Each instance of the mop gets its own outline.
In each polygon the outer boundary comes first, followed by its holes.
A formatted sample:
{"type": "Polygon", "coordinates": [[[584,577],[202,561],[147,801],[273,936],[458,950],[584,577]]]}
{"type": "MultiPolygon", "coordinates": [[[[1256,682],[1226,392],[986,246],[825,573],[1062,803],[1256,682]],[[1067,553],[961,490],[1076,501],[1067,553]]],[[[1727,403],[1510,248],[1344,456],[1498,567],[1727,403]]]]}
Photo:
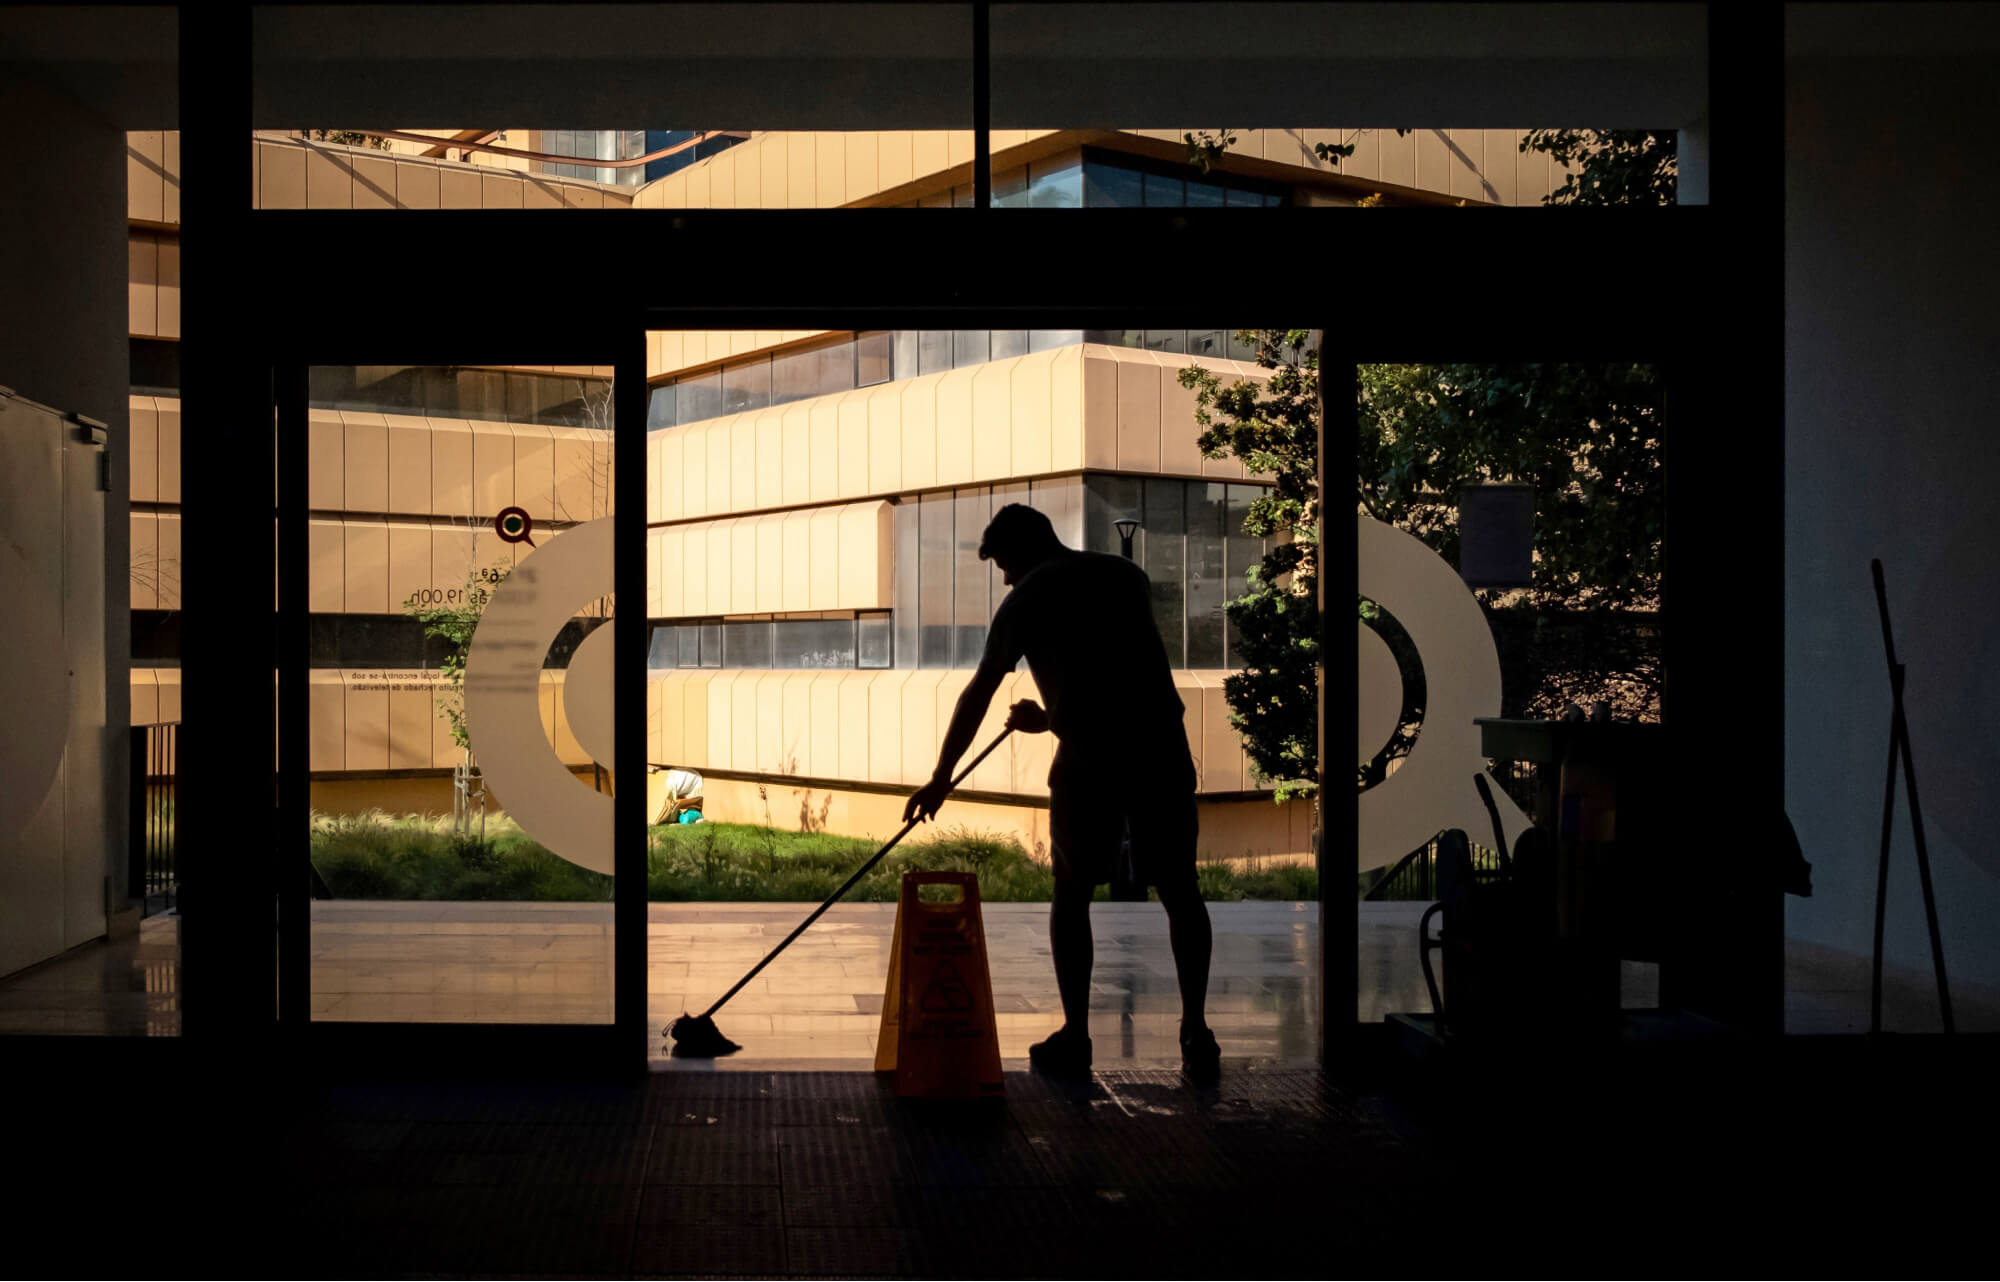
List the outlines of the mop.
{"type": "MultiPolygon", "coordinates": [[[[719,1033],[713,1018],[715,1013],[857,883],[915,827],[920,819],[913,817],[783,940],[701,1015],[684,1014],[669,1025],[665,1032],[674,1042],[673,1054],[680,1057],[713,1058],[740,1050],[741,1046],[719,1033]]],[[[950,781],[947,796],[1013,732],[1011,728],[1005,729],[950,781]]]]}

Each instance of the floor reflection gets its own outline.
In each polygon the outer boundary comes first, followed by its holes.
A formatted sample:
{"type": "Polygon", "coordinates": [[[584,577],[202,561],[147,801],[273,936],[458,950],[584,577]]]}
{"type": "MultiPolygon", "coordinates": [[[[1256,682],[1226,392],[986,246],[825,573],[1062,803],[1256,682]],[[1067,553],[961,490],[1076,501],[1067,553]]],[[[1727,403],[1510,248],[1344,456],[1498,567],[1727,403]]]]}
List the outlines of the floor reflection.
{"type": "Polygon", "coordinates": [[[99,940],[22,973],[0,980],[0,1033],[123,1036],[178,1036],[182,1028],[179,995],[179,918],[174,915],[161,915],[143,920],[137,933],[117,940],[99,940]]]}
{"type": "MultiPolygon", "coordinates": [[[[312,906],[312,1010],[322,1021],[603,1022],[611,1019],[611,905],[320,901],[312,906]]],[[[731,1000],[717,1023],[746,1050],[731,1063],[852,1068],[873,1057],[894,919],[892,904],[841,904],[731,1000]]],[[[1247,902],[1210,904],[1216,943],[1207,1011],[1227,1057],[1311,1061],[1319,1044],[1318,913],[1315,905],[1247,902]]],[[[180,1033],[178,916],[149,917],[134,936],[94,943],[0,982],[0,1032],[172,1037],[180,1033]]],[[[1097,950],[1090,1024],[1099,1065],[1147,1067],[1177,1063],[1179,1002],[1164,912],[1153,904],[1097,904],[1092,911],[1097,950]]],[[[649,909],[648,1019],[660,1028],[687,1009],[702,1010],[802,919],[810,905],[654,904],[649,909]]],[[[987,904],[983,908],[1002,1057],[1014,1062],[1061,1020],[1046,936],[1047,905],[987,904]]],[[[1364,1022],[1431,1007],[1418,960],[1417,927],[1423,904],[1360,904],[1356,1014],[1364,1022]]],[[[1797,1034],[1864,1032],[1868,1017],[1868,959],[1792,941],[1787,944],[1786,1031],[1797,1034]]],[[[1935,1031],[1937,998],[1929,975],[1889,968],[1885,985],[1885,1026],[1896,1031],[1935,1031]]],[[[1974,1031],[2000,1030],[2000,994],[1953,980],[1959,1027],[1974,1031]]],[[[1642,1008],[1658,1001],[1655,968],[1627,963],[1623,1004],[1642,1008]]]]}

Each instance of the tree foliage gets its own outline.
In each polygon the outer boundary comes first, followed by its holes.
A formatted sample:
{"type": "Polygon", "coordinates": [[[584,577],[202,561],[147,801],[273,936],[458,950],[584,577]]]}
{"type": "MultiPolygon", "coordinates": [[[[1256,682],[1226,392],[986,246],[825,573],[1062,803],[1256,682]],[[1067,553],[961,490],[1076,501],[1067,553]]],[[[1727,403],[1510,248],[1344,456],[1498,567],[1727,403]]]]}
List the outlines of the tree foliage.
{"type": "Polygon", "coordinates": [[[463,681],[466,658],[474,631],[493,592],[512,569],[508,563],[498,560],[490,567],[471,571],[457,603],[423,608],[414,595],[403,602],[404,613],[424,624],[425,636],[444,640],[449,648],[439,667],[446,687],[436,697],[437,706],[450,723],[452,738],[461,750],[469,751],[469,738],[464,720],[463,681]]]}
{"type": "Polygon", "coordinates": [[[379,150],[388,150],[388,140],[377,135],[354,131],[317,129],[319,130],[299,130],[300,136],[309,140],[328,142],[343,145],[361,146],[379,150]]]}
{"type": "MultiPolygon", "coordinates": [[[[1527,590],[1478,593],[1503,661],[1503,716],[1555,716],[1568,704],[1607,703],[1616,717],[1658,717],[1660,686],[1658,607],[1664,510],[1660,463],[1664,438],[1663,401],[1654,367],[1634,364],[1364,366],[1357,395],[1356,509],[1413,534],[1454,565],[1460,552],[1455,499],[1460,486],[1488,481],[1526,481],[1536,489],[1534,579],[1527,590]]],[[[1255,769],[1285,796],[1310,791],[1316,774],[1318,620],[1313,555],[1299,546],[1317,541],[1317,360],[1302,331],[1244,331],[1269,379],[1229,385],[1199,366],[1181,371],[1181,385],[1196,390],[1201,449],[1207,457],[1233,456],[1279,481],[1271,495],[1252,506],[1245,533],[1290,535],[1252,575],[1249,593],[1225,607],[1240,636],[1244,670],[1225,679],[1225,693],[1255,769]]],[[[1677,135],[1670,131],[1536,130],[1525,133],[1518,150],[1549,155],[1567,169],[1564,184],[1543,198],[1548,205],[1616,206],[1672,204],[1677,182],[1677,135]]],[[[1424,714],[1425,682],[1415,648],[1394,618],[1365,597],[1358,604],[1361,619],[1383,636],[1406,676],[1403,715],[1389,746],[1357,769],[1362,787],[1378,781],[1413,744],[1424,714]]],[[[1230,128],[1184,133],[1188,163],[1206,174],[1239,138],[1230,128]]],[[[1356,150],[1351,142],[1316,144],[1317,157],[1335,167],[1356,150]]],[[[1358,203],[1383,204],[1380,192],[1358,203]]]]}
{"type": "Polygon", "coordinates": [[[1536,129],[1527,131],[1518,148],[1521,153],[1536,152],[1549,155],[1569,171],[1562,186],[1544,197],[1544,204],[1590,206],[1659,206],[1675,204],[1677,176],[1677,135],[1676,131],[1536,129]]]}
{"type": "MultiPolygon", "coordinates": [[[[1631,364],[1378,365],[1361,368],[1356,403],[1356,510],[1417,536],[1450,564],[1458,561],[1457,493],[1460,487],[1491,481],[1527,482],[1536,488],[1534,580],[1529,589],[1478,591],[1502,658],[1504,716],[1554,716],[1568,703],[1606,702],[1619,718],[1657,717],[1660,684],[1658,610],[1664,518],[1662,392],[1655,367],[1631,364]]],[[[1285,796],[1309,794],[1316,774],[1317,672],[1320,659],[1316,548],[1321,513],[1316,484],[1319,370],[1306,331],[1252,330],[1238,334],[1269,375],[1228,383],[1197,365],[1180,371],[1181,384],[1195,391],[1201,450],[1207,458],[1234,457],[1276,482],[1246,513],[1245,533],[1281,539],[1250,576],[1250,591],[1225,607],[1241,641],[1242,670],[1225,679],[1224,692],[1256,770],[1285,796]]],[[[1376,781],[1413,745],[1425,712],[1421,662],[1400,627],[1371,601],[1361,601],[1360,617],[1386,639],[1408,676],[1400,728],[1384,752],[1358,767],[1363,786],[1376,781]]]]}
{"type": "Polygon", "coordinates": [[[1254,346],[1256,363],[1270,374],[1258,380],[1239,380],[1226,386],[1215,372],[1196,365],[1179,371],[1180,384],[1196,393],[1195,418],[1202,430],[1197,444],[1206,458],[1239,458],[1253,471],[1272,475],[1274,487],[1249,505],[1243,532],[1276,541],[1248,576],[1249,591],[1225,607],[1240,639],[1241,670],[1225,678],[1224,694],[1257,774],[1275,784],[1280,799],[1313,793],[1317,774],[1317,686],[1320,624],[1317,592],[1319,523],[1317,464],[1320,430],[1318,357],[1305,330],[1241,331],[1238,340],[1254,346]]]}
{"type": "MultiPolygon", "coordinates": [[[[1675,204],[1678,172],[1676,131],[1632,130],[1534,129],[1524,133],[1517,150],[1549,155],[1566,169],[1564,184],[1543,197],[1543,204],[1589,206],[1658,206],[1675,204]]],[[[1211,172],[1227,150],[1240,140],[1236,131],[1224,128],[1183,133],[1188,163],[1203,173],[1211,172]]],[[[1341,143],[1320,142],[1313,145],[1314,155],[1334,168],[1356,153],[1355,142],[1341,143]]],[[[1413,131],[1407,127],[1393,130],[1400,138],[1413,131]]],[[[1365,203],[1381,203],[1379,191],[1365,203]]]]}
{"type": "MultiPolygon", "coordinates": [[[[1460,561],[1457,497],[1461,487],[1496,481],[1527,482],[1535,487],[1534,576],[1528,589],[1478,591],[1503,662],[1503,716],[1547,717],[1602,701],[1620,719],[1657,718],[1661,680],[1657,623],[1664,526],[1662,391],[1655,366],[1629,363],[1535,363],[1508,365],[1374,365],[1360,368],[1356,410],[1356,500],[1359,511],[1415,535],[1451,565],[1460,561]]],[[[1390,757],[1406,754],[1412,734],[1392,742],[1390,757]]]]}
{"type": "Polygon", "coordinates": [[[1661,390],[1655,367],[1642,364],[1529,363],[1362,366],[1357,403],[1356,462],[1357,501],[1362,512],[1414,534],[1454,565],[1460,556],[1455,504],[1460,487],[1491,481],[1528,482],[1536,491],[1535,582],[1522,598],[1482,592],[1483,604],[1525,604],[1541,610],[1655,609],[1659,587],[1663,514],[1661,390]]]}

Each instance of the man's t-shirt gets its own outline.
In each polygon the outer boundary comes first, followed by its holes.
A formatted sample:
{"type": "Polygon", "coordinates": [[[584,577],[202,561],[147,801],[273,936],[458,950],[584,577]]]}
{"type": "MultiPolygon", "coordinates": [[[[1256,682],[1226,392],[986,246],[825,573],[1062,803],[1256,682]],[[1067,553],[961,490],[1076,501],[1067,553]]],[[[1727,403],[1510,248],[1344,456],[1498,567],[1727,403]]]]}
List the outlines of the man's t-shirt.
{"type": "Polygon", "coordinates": [[[1051,729],[1070,756],[1093,760],[1120,758],[1135,765],[1188,760],[1183,711],[1151,607],[1149,578],[1135,565],[1122,557],[1066,550],[1033,567],[1014,587],[993,616],[985,653],[986,662],[1010,669],[1024,655],[1049,715],[1051,729]]]}

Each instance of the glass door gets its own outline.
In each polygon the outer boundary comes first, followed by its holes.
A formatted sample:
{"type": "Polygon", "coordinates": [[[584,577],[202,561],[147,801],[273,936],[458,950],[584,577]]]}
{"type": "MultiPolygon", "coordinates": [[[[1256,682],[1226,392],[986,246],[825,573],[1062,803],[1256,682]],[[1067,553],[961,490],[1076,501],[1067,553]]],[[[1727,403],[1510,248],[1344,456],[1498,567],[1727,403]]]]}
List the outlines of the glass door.
{"type": "Polygon", "coordinates": [[[618,917],[617,514],[617,384],[613,364],[527,365],[515,360],[480,364],[319,363],[281,367],[279,386],[280,803],[286,831],[305,830],[306,865],[282,896],[280,1021],[311,1025],[316,1042],[368,1046],[389,1027],[445,1047],[511,1041],[563,1057],[609,1045],[622,1008],[621,978],[618,917]]]}

